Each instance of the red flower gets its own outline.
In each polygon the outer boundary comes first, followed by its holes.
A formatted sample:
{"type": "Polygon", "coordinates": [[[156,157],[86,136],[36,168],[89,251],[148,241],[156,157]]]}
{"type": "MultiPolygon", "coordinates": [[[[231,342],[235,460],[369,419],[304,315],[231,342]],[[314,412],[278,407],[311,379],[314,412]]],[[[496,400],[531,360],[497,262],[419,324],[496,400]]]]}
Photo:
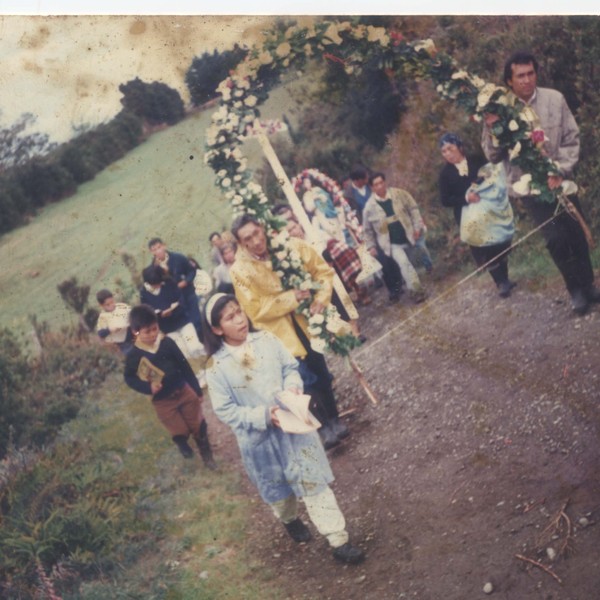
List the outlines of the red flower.
{"type": "Polygon", "coordinates": [[[544,131],[540,129],[535,129],[531,134],[531,138],[532,142],[536,143],[540,143],[544,142],[545,136],[544,131]]]}

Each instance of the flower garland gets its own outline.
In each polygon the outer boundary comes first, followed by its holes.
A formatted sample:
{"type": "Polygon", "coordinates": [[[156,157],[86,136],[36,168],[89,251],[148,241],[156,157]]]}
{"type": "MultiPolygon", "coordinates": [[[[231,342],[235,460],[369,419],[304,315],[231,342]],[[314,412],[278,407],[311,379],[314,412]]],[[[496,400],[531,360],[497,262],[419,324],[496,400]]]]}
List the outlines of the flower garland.
{"type": "MultiPolygon", "coordinates": [[[[271,214],[268,199],[260,185],[253,181],[240,147],[259,115],[257,107],[267,98],[268,92],[261,81],[261,76],[278,77],[285,69],[302,69],[308,59],[321,57],[342,64],[348,74],[359,73],[364,64],[377,64],[389,77],[398,76],[432,80],[441,96],[457,103],[476,121],[485,113],[497,114],[498,120],[491,128],[495,145],[508,153],[510,161],[525,172],[516,189],[538,196],[541,201],[555,201],[557,192],[547,187],[547,175],[557,172],[557,165],[542,153],[544,136],[530,110],[512,99],[508,90],[489,83],[458,68],[450,57],[437,51],[432,39],[407,42],[399,31],[388,31],[384,28],[345,21],[339,22],[320,21],[306,26],[294,25],[265,32],[261,41],[249,51],[244,61],[216,89],[221,95],[221,105],[212,116],[212,125],[207,129],[205,161],[217,173],[215,182],[232,205],[234,217],[246,212],[265,224],[273,268],[281,278],[283,287],[315,290],[318,286],[304,270],[300,260],[289,246],[285,232],[279,232],[281,221],[271,214]]],[[[308,318],[314,331],[311,345],[346,355],[358,341],[338,327],[337,314],[329,310],[323,313],[323,323],[317,323],[308,310],[310,302],[306,301],[297,309],[308,318]]]]}

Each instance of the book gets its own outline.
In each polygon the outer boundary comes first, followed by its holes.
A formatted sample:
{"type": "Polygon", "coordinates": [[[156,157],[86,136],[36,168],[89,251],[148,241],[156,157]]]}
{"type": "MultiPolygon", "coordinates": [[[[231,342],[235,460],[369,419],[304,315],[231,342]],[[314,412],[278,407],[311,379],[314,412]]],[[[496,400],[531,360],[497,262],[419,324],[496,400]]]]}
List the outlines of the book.
{"type": "Polygon", "coordinates": [[[300,434],[315,431],[322,425],[312,414],[309,409],[310,396],[305,394],[297,394],[290,391],[282,391],[277,397],[278,407],[275,412],[275,416],[278,420],[281,428],[284,432],[300,434]]]}
{"type": "Polygon", "coordinates": [[[161,383],[165,373],[150,362],[147,357],[143,356],[140,360],[137,371],[137,375],[141,380],[146,381],[150,383],[161,383]]]}

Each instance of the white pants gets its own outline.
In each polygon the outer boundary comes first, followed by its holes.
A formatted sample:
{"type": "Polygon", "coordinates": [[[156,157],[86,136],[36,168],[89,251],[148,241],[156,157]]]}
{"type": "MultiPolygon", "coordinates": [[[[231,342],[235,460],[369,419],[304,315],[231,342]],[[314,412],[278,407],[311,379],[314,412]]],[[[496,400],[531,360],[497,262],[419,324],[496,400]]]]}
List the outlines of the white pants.
{"type": "Polygon", "coordinates": [[[405,250],[401,245],[395,244],[391,244],[391,256],[399,266],[403,278],[409,291],[420,292],[422,288],[420,280],[416,270],[410,261],[405,250]]]}
{"type": "MultiPolygon", "coordinates": [[[[320,494],[306,496],[302,498],[307,510],[310,519],[320,534],[326,537],[331,547],[336,548],[346,543],[349,537],[345,527],[345,519],[339,508],[334,494],[330,487],[326,487],[320,494]]],[[[285,499],[270,505],[274,513],[284,524],[289,523],[297,518],[297,497],[292,495],[285,499]]]]}
{"type": "Polygon", "coordinates": [[[187,359],[194,359],[199,358],[205,355],[205,351],[203,346],[199,340],[195,328],[191,323],[188,323],[178,330],[167,334],[177,345],[186,358],[187,359]]]}

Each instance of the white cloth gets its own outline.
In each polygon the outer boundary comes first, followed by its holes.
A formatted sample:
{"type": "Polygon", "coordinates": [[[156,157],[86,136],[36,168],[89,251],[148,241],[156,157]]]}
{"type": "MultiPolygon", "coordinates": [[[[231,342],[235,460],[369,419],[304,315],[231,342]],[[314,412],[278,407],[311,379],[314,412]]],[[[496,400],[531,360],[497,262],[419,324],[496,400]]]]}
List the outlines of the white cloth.
{"type": "Polygon", "coordinates": [[[165,334],[175,342],[187,360],[199,358],[205,355],[204,347],[199,340],[195,328],[190,322],[172,333],[165,334]]]}
{"type": "MultiPolygon", "coordinates": [[[[338,505],[333,490],[328,486],[318,494],[304,496],[302,499],[306,507],[308,515],[320,534],[326,537],[331,547],[336,548],[348,542],[349,536],[345,528],[345,519],[338,505]]],[[[297,499],[294,494],[285,499],[271,504],[270,505],[275,515],[284,523],[289,523],[297,518],[298,511],[297,506],[297,499]]]]}
{"type": "Polygon", "coordinates": [[[391,256],[399,266],[403,278],[409,291],[420,292],[422,289],[421,283],[417,272],[409,259],[405,250],[401,245],[395,244],[391,244],[391,256]]]}

